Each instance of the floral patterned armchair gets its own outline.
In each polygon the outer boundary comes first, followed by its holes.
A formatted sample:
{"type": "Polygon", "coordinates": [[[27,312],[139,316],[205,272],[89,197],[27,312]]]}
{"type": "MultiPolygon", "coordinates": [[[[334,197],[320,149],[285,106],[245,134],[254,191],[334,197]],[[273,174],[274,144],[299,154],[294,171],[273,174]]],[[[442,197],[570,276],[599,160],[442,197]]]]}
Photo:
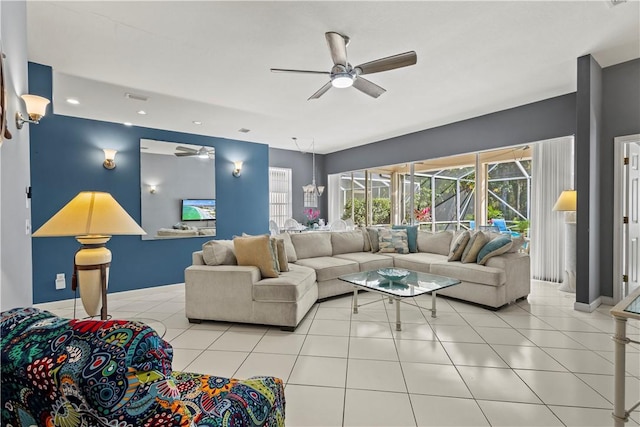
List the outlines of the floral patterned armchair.
{"type": "Polygon", "coordinates": [[[270,377],[258,377],[242,380],[171,371],[173,349],[147,325],[131,321],[72,320],[59,318],[49,312],[32,307],[1,312],[1,425],[29,427],[33,425],[70,427],[109,426],[115,427],[160,426],[284,426],[284,390],[281,379],[270,377]]]}

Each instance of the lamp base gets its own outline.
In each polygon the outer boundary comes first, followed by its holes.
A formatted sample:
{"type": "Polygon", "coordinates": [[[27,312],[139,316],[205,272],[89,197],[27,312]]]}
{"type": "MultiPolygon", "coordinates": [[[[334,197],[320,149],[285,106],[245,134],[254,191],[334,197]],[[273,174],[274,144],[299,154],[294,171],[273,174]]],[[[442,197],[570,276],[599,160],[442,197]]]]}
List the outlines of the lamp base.
{"type": "Polygon", "coordinates": [[[107,292],[109,273],[109,268],[112,257],[111,251],[105,247],[106,242],[110,239],[110,236],[81,236],[76,238],[82,245],[75,257],[74,274],[73,283],[79,285],[81,301],[86,312],[89,316],[94,317],[99,314],[102,320],[107,320],[107,292]],[[99,309],[100,302],[102,302],[102,307],[99,309]]]}
{"type": "Polygon", "coordinates": [[[576,293],[576,222],[565,222],[565,243],[564,260],[565,264],[564,279],[558,290],[571,293],[576,293]]]}

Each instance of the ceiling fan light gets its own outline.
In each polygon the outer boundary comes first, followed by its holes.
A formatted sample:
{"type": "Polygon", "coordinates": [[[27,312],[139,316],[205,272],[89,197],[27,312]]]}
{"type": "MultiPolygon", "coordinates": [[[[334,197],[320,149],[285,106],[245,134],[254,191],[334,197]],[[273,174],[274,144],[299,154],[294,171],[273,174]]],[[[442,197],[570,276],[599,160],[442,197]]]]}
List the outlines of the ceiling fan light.
{"type": "Polygon", "coordinates": [[[332,76],[331,81],[333,87],[340,88],[346,88],[352,86],[354,81],[354,77],[348,73],[340,73],[332,76]]]}

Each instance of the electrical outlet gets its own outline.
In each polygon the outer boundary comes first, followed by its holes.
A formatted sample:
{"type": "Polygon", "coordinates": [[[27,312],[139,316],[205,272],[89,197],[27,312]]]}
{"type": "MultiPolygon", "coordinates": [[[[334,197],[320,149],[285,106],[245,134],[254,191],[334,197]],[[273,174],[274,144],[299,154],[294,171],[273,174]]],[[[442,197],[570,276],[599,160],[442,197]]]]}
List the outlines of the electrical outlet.
{"type": "Polygon", "coordinates": [[[25,228],[25,233],[26,235],[30,235],[31,233],[31,224],[30,219],[26,219],[25,228]]]}
{"type": "Polygon", "coordinates": [[[55,284],[57,290],[64,289],[65,289],[66,285],[65,273],[58,273],[56,276],[55,284]]]}

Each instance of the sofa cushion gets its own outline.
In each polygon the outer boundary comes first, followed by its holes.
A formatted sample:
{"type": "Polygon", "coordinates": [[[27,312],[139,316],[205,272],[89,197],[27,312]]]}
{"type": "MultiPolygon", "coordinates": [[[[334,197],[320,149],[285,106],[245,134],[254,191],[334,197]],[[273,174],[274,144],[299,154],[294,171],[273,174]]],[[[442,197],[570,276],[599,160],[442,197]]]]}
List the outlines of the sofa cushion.
{"type": "Polygon", "coordinates": [[[285,250],[287,257],[287,261],[291,263],[297,261],[297,255],[289,233],[279,233],[275,237],[284,241],[285,246],[285,250]]]}
{"type": "Polygon", "coordinates": [[[362,252],[364,251],[364,237],[362,231],[346,231],[342,232],[337,232],[331,233],[332,255],[335,255],[347,253],[362,252]]]}
{"type": "Polygon", "coordinates": [[[299,300],[308,292],[311,287],[315,286],[316,276],[313,269],[291,263],[289,272],[283,272],[278,278],[265,278],[255,283],[252,288],[252,296],[254,301],[269,302],[295,302],[299,300]]]}
{"type": "Polygon", "coordinates": [[[356,253],[351,253],[336,255],[335,258],[343,259],[358,262],[360,271],[364,271],[393,267],[394,263],[393,258],[380,254],[375,254],[367,252],[354,252],[356,253]]]}
{"type": "Polygon", "coordinates": [[[431,273],[431,264],[435,263],[446,262],[448,257],[439,254],[419,252],[420,253],[410,254],[394,257],[394,266],[397,267],[420,272],[427,273],[431,273]]]}
{"type": "Polygon", "coordinates": [[[503,237],[498,237],[490,241],[484,245],[478,254],[477,259],[477,264],[481,265],[485,265],[490,258],[501,254],[506,253],[513,244],[511,238],[506,236],[501,236],[503,237]]]}
{"type": "Polygon", "coordinates": [[[405,254],[409,253],[409,250],[406,230],[380,229],[378,233],[379,239],[379,252],[384,253],[398,253],[405,254]]]}
{"type": "Polygon", "coordinates": [[[298,260],[316,257],[328,257],[332,256],[331,233],[319,232],[310,232],[306,233],[297,233],[289,235],[295,249],[296,255],[298,260]]]}
{"type": "Polygon", "coordinates": [[[525,236],[519,235],[521,236],[511,237],[512,243],[513,241],[512,246],[508,249],[506,253],[518,253],[520,250],[524,245],[526,241],[524,237],[525,236]]]}
{"type": "Polygon", "coordinates": [[[472,235],[463,252],[461,259],[461,263],[475,263],[477,259],[477,255],[485,244],[489,242],[489,237],[485,233],[481,231],[477,231],[472,235]]]}
{"type": "Polygon", "coordinates": [[[234,253],[234,244],[232,240],[212,240],[202,244],[202,255],[205,265],[237,265],[237,260],[234,253]]]}
{"type": "Polygon", "coordinates": [[[465,230],[459,233],[452,241],[450,252],[447,261],[457,261],[461,260],[462,255],[470,239],[470,232],[465,230]]]}
{"type": "Polygon", "coordinates": [[[419,230],[417,238],[417,248],[419,252],[428,252],[447,256],[449,254],[453,233],[450,231],[444,231],[433,233],[419,230]]]}
{"type": "Polygon", "coordinates": [[[313,258],[299,259],[296,264],[306,266],[314,269],[316,273],[316,278],[318,282],[335,279],[342,275],[359,272],[359,265],[357,262],[335,257],[317,257],[313,258]]]}
{"type": "Polygon", "coordinates": [[[243,266],[255,266],[259,268],[263,278],[268,277],[278,277],[279,273],[277,269],[276,256],[273,251],[269,235],[261,235],[259,236],[254,236],[236,237],[233,239],[234,247],[238,265],[243,266]]]}
{"type": "Polygon", "coordinates": [[[411,226],[407,225],[394,225],[391,229],[405,229],[407,232],[407,238],[409,250],[410,253],[417,253],[417,242],[418,226],[416,225],[411,226]]]}
{"type": "Polygon", "coordinates": [[[478,283],[493,286],[501,286],[505,284],[506,280],[506,275],[504,269],[495,268],[474,264],[463,264],[459,262],[449,262],[432,264],[430,273],[434,274],[458,279],[465,282],[478,283]]]}

